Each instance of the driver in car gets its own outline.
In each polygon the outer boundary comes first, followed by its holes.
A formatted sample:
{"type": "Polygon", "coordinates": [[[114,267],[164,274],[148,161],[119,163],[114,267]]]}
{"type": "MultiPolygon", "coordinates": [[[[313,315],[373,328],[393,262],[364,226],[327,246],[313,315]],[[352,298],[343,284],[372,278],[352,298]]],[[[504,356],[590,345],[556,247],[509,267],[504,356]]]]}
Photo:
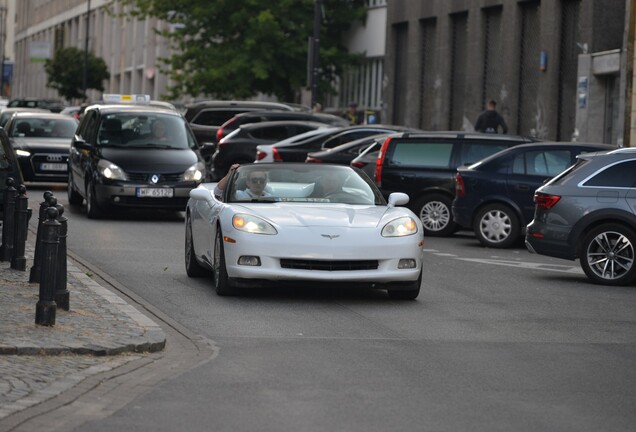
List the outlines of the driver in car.
{"type": "MultiPolygon", "coordinates": [[[[247,200],[256,199],[262,197],[269,197],[273,196],[264,190],[268,182],[267,172],[263,171],[250,171],[246,178],[246,189],[242,190],[237,190],[234,195],[236,200],[247,200]]],[[[226,175],[219,181],[214,191],[214,195],[218,200],[222,199],[223,192],[226,186],[230,176],[239,166],[239,164],[233,164],[226,175]]]]}

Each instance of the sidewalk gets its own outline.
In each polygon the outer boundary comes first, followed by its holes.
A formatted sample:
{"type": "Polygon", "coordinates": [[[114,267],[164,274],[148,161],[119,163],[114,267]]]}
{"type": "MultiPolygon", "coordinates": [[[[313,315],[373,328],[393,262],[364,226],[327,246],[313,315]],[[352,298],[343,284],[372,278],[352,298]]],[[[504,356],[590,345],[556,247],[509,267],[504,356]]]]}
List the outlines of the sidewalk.
{"type": "MultiPolygon", "coordinates": [[[[161,327],[139,312],[119,297],[94,281],[69,261],[67,289],[70,293],[70,311],[65,311],[57,308],[55,326],[41,326],[35,324],[36,305],[39,298],[39,283],[28,283],[30,267],[33,263],[33,245],[27,242],[27,268],[26,272],[10,269],[10,262],[0,262],[0,420],[11,414],[42,402],[72,387],[91,375],[110,370],[141,357],[143,353],[159,351],[165,347],[166,337],[161,327]]],[[[30,231],[28,240],[33,241],[34,235],[30,231]]]]}

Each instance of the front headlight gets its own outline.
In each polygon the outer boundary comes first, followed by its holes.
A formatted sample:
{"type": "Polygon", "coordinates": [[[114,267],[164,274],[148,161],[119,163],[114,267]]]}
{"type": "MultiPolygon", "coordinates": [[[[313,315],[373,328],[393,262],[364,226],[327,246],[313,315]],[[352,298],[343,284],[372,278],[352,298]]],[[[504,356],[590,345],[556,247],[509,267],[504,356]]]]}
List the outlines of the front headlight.
{"type": "Polygon", "coordinates": [[[414,219],[410,217],[401,217],[390,222],[385,225],[382,230],[381,235],[384,237],[396,237],[407,236],[415,234],[418,232],[417,225],[414,219]]]}
{"type": "Polygon", "coordinates": [[[127,177],[126,173],[119,167],[113,163],[109,161],[103,159],[98,161],[97,167],[99,174],[103,177],[110,180],[121,180],[126,181],[127,177]]]}
{"type": "Polygon", "coordinates": [[[16,155],[19,157],[30,157],[30,152],[24,150],[18,149],[16,149],[16,155]]]}
{"type": "Polygon", "coordinates": [[[205,174],[205,167],[203,162],[198,162],[193,165],[186,170],[182,176],[182,181],[200,181],[204,178],[205,174]]]}
{"type": "Polygon", "coordinates": [[[266,221],[258,217],[250,215],[244,214],[237,214],[233,216],[232,223],[234,227],[238,230],[251,233],[257,234],[276,235],[277,233],[276,229],[272,225],[266,221]]]}

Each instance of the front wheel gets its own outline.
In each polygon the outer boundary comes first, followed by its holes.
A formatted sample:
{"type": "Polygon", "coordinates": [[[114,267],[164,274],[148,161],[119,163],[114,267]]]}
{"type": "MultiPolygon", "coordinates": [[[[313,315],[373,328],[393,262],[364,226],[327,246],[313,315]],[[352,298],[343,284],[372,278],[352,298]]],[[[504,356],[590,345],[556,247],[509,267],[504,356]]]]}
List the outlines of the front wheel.
{"type": "Polygon", "coordinates": [[[510,207],[500,204],[491,204],[479,210],[475,219],[474,226],[474,232],[476,237],[483,246],[494,248],[505,248],[509,247],[519,238],[520,232],[520,224],[519,219],[515,213],[510,207]]]}
{"type": "Polygon", "coordinates": [[[445,195],[439,194],[432,194],[418,199],[414,204],[413,210],[421,219],[425,234],[436,237],[445,237],[451,235],[456,231],[457,227],[452,219],[451,206],[451,199],[445,195]]]}
{"type": "Polygon", "coordinates": [[[197,261],[195,255],[192,232],[191,221],[189,213],[186,217],[185,232],[185,262],[186,272],[189,277],[198,277],[205,276],[207,273],[206,269],[201,266],[197,261]]]}
{"type": "Polygon", "coordinates": [[[214,253],[213,266],[215,287],[217,295],[222,296],[226,296],[235,294],[234,289],[230,286],[226,266],[224,252],[223,238],[220,227],[217,228],[214,249],[214,253]]]}
{"type": "Polygon", "coordinates": [[[422,279],[422,271],[417,280],[411,283],[408,283],[407,286],[403,286],[404,289],[397,290],[389,289],[388,291],[388,295],[391,299],[402,300],[413,300],[419,296],[422,279]]]}
{"type": "Polygon", "coordinates": [[[68,200],[70,205],[81,205],[83,201],[83,198],[80,193],[77,192],[73,184],[73,178],[71,173],[69,169],[68,177],[67,190],[68,200]]]}
{"type": "Polygon", "coordinates": [[[604,285],[626,285],[636,279],[636,267],[634,261],[635,256],[636,232],[630,228],[620,224],[608,223],[593,229],[583,238],[579,255],[581,267],[590,280],[596,283],[604,285]]]}
{"type": "Polygon", "coordinates": [[[91,181],[86,187],[86,209],[88,218],[92,219],[96,219],[100,218],[104,214],[102,210],[97,203],[95,195],[95,191],[93,182],[91,181]]]}

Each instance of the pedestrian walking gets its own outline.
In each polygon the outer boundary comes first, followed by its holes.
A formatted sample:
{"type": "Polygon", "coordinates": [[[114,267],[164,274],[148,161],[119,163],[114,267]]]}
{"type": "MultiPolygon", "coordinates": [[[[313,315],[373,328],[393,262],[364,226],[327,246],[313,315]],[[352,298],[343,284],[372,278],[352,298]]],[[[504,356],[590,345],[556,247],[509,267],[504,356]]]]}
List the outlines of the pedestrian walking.
{"type": "Polygon", "coordinates": [[[361,115],[362,114],[358,112],[357,107],[357,103],[352,101],[349,105],[348,109],[343,116],[346,119],[353,125],[357,125],[361,124],[363,120],[361,115]]]}
{"type": "Polygon", "coordinates": [[[498,133],[499,127],[501,127],[503,135],[508,132],[508,128],[502,116],[496,111],[496,100],[491,99],[486,103],[486,108],[479,116],[475,125],[475,129],[477,132],[488,133],[498,133]]]}

